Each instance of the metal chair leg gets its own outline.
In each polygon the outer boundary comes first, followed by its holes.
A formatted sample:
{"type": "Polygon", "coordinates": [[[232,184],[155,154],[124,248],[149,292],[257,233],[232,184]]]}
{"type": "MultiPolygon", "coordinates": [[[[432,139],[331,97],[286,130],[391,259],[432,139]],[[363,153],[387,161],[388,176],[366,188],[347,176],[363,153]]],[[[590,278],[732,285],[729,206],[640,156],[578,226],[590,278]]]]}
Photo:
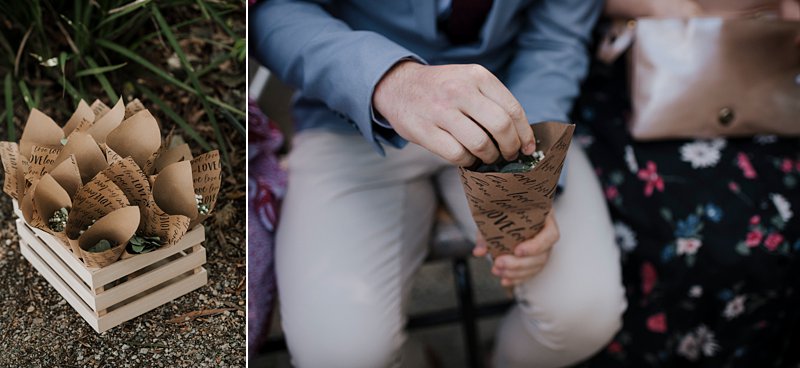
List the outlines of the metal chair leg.
{"type": "Polygon", "coordinates": [[[478,368],[483,367],[482,354],[478,340],[477,321],[476,309],[474,304],[473,293],[469,271],[468,262],[463,258],[456,258],[453,262],[453,267],[455,279],[455,286],[457,291],[462,327],[464,332],[465,346],[467,352],[468,364],[470,368],[478,368]]]}

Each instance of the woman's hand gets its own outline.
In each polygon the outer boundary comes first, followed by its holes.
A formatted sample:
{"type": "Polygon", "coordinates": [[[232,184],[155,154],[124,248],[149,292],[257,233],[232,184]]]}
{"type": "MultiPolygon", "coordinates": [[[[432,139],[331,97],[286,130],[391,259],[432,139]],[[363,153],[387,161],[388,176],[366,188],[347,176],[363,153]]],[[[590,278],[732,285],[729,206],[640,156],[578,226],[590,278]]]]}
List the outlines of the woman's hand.
{"type": "MultiPolygon", "coordinates": [[[[517,285],[541,272],[548,260],[553,246],[559,239],[560,235],[552,210],[545,219],[544,227],[536,236],[521,243],[515,248],[513,255],[501,255],[494,260],[492,273],[501,278],[501,285],[508,287],[517,285]]],[[[473,251],[473,256],[480,257],[488,254],[487,243],[478,231],[476,246],[473,251]]]]}

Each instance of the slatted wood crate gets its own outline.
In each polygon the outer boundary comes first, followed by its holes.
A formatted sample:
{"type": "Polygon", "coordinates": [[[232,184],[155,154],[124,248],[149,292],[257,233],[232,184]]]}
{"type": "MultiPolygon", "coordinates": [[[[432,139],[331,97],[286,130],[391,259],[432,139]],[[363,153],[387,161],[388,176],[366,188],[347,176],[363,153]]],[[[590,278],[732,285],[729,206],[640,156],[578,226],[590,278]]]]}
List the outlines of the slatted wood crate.
{"type": "MultiPolygon", "coordinates": [[[[156,308],[207,284],[207,271],[202,267],[206,262],[206,252],[201,243],[205,240],[204,227],[200,225],[191,230],[175,245],[121,260],[102,268],[89,268],[71,251],[50,234],[30,226],[20,217],[16,222],[20,240],[21,253],[82,317],[99,333],[103,332],[156,308]]],[[[14,206],[16,214],[20,214],[15,200],[14,206]]]]}

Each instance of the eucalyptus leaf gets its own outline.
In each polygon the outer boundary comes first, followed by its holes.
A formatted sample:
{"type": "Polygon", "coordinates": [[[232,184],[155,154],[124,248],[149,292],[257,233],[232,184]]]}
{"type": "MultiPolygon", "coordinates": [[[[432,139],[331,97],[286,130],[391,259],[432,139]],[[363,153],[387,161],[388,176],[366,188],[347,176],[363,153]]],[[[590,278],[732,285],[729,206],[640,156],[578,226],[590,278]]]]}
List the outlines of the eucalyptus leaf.
{"type": "Polygon", "coordinates": [[[104,252],[113,248],[112,244],[109,240],[103,239],[99,241],[94,245],[88,249],[89,252],[96,253],[104,252]]]}

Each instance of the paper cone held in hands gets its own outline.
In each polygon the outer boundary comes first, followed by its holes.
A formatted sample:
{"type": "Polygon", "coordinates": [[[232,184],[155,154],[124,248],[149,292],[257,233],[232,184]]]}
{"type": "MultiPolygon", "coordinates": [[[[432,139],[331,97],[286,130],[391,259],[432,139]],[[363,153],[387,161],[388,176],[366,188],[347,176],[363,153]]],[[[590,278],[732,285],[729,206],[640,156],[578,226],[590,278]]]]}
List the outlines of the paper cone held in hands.
{"type": "Polygon", "coordinates": [[[512,254],[515,247],[523,241],[534,237],[544,227],[544,220],[551,210],[557,185],[574,129],[574,125],[552,122],[545,122],[532,125],[537,142],[537,150],[544,151],[544,157],[531,171],[519,173],[482,173],[463,168],[458,169],[471,212],[480,232],[487,241],[489,252],[494,259],[503,254],[512,254]]]}

